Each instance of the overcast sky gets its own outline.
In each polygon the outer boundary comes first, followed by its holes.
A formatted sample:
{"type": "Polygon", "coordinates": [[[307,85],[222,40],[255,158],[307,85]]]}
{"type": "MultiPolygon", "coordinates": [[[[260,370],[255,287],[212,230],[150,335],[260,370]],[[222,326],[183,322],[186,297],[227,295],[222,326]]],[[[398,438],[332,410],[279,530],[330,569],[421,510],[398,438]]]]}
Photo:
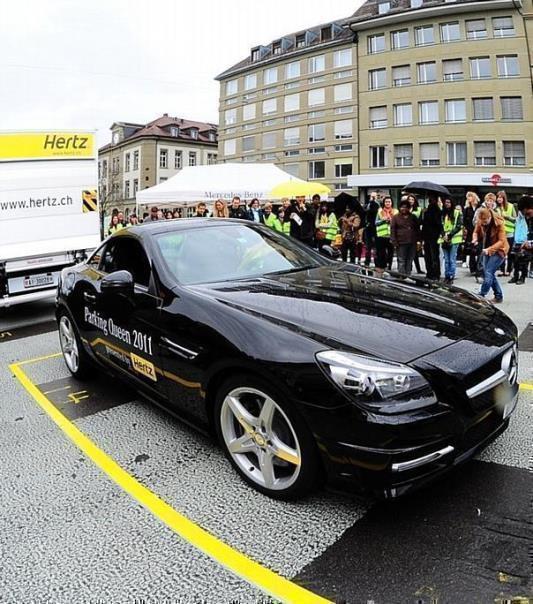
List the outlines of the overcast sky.
{"type": "Polygon", "coordinates": [[[97,130],[99,146],[110,140],[109,126],[115,121],[147,122],[166,112],[173,116],[218,123],[218,104],[219,86],[213,77],[247,56],[252,45],[266,44],[282,35],[352,14],[362,2],[358,0],[339,0],[329,3],[322,0],[162,0],[2,0],[0,27],[0,129],[88,128],[97,130]]]}

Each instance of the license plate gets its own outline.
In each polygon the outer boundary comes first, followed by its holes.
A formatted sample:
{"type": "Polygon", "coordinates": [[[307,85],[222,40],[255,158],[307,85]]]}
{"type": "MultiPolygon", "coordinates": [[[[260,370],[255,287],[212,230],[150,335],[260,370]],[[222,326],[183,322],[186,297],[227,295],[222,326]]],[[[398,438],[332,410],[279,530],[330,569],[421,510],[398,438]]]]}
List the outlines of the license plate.
{"type": "Polygon", "coordinates": [[[50,274],[44,274],[38,275],[28,276],[24,278],[24,288],[28,289],[29,288],[40,287],[54,284],[54,277],[50,274]]]}

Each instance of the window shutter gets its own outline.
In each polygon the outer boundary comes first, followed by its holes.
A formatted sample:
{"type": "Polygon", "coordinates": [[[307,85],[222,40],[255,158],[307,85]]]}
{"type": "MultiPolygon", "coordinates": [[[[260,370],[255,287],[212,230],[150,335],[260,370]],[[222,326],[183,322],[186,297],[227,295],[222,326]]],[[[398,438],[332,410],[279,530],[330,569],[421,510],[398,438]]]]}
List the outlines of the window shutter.
{"type": "Polygon", "coordinates": [[[446,77],[446,75],[454,74],[463,72],[462,63],[461,59],[456,60],[447,60],[443,61],[443,73],[446,77]]]}
{"type": "Polygon", "coordinates": [[[523,141],[511,141],[507,142],[504,142],[504,157],[524,157],[525,153],[525,147],[523,141]]]}
{"type": "Polygon", "coordinates": [[[523,120],[522,97],[501,97],[502,119],[515,120],[523,120]]]}
{"type": "Polygon", "coordinates": [[[420,143],[420,156],[422,160],[432,160],[439,159],[440,155],[439,154],[439,143],[420,143]]]}
{"type": "Polygon", "coordinates": [[[396,145],[395,148],[395,154],[396,158],[412,158],[413,153],[412,150],[412,145],[408,144],[403,144],[405,145],[396,145]]]}
{"type": "Polygon", "coordinates": [[[493,98],[479,98],[473,100],[474,120],[494,120],[493,102],[493,98]]]}
{"type": "Polygon", "coordinates": [[[370,120],[372,121],[385,120],[387,119],[387,108],[388,107],[385,106],[381,107],[374,107],[370,109],[370,120]]]}
{"type": "Polygon", "coordinates": [[[495,157],[495,143],[490,141],[486,141],[484,142],[475,142],[475,153],[476,157],[495,157]]]}

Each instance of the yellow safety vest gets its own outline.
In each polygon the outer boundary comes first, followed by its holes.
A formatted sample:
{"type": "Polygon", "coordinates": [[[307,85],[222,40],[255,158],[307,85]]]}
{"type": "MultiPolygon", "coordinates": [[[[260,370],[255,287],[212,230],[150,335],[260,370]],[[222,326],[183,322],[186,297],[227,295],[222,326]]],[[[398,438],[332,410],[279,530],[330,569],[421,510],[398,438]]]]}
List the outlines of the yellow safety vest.
{"type": "MultiPolygon", "coordinates": [[[[378,211],[376,218],[376,236],[382,238],[390,238],[391,232],[390,222],[387,222],[384,218],[383,208],[378,211]]],[[[399,211],[395,209],[392,209],[392,216],[396,215],[399,211]]]]}

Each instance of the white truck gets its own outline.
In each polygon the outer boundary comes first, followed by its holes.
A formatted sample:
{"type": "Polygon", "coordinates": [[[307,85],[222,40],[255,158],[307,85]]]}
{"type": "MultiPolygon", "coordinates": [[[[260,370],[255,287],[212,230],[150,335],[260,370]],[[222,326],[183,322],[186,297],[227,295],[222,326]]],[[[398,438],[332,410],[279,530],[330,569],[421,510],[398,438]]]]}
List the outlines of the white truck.
{"type": "Polygon", "coordinates": [[[83,260],[101,242],[97,194],[98,180],[97,152],[94,133],[86,131],[58,131],[20,132],[2,131],[0,135],[0,308],[54,295],[61,268],[83,260]]]}

